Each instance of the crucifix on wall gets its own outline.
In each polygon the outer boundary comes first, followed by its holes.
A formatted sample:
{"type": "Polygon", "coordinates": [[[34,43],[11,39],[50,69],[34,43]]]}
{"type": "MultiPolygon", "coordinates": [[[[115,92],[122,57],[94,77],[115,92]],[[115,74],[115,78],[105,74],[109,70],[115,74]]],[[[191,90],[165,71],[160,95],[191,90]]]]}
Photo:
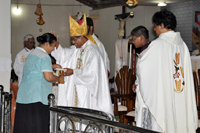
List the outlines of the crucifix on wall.
{"type": "Polygon", "coordinates": [[[126,20],[130,18],[133,18],[133,13],[126,13],[126,8],[124,5],[122,8],[122,14],[115,15],[115,20],[119,20],[118,37],[119,38],[116,42],[115,45],[116,53],[115,57],[116,63],[115,70],[116,68],[116,74],[119,70],[119,69],[125,65],[129,66],[129,70],[130,69],[132,68],[133,72],[134,75],[135,73],[135,49],[133,49],[133,44],[129,41],[131,40],[126,39],[126,20]],[[128,55],[129,52],[129,57],[128,55]]]}
{"type": "Polygon", "coordinates": [[[133,18],[133,15],[129,14],[131,13],[126,13],[126,7],[124,6],[122,6],[122,14],[115,15],[115,20],[119,20],[118,36],[119,40],[120,39],[126,38],[126,20],[129,18],[133,18]]]}

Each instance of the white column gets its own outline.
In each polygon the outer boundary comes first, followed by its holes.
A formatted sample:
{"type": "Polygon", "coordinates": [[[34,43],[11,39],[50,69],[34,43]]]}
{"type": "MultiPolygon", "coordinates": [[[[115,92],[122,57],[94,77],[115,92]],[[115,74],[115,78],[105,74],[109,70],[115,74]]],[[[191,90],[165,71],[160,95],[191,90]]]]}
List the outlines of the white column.
{"type": "Polygon", "coordinates": [[[11,0],[0,0],[0,16],[1,20],[0,23],[0,85],[3,85],[4,87],[4,91],[9,92],[10,92],[10,82],[11,64],[11,7],[11,0]]]}

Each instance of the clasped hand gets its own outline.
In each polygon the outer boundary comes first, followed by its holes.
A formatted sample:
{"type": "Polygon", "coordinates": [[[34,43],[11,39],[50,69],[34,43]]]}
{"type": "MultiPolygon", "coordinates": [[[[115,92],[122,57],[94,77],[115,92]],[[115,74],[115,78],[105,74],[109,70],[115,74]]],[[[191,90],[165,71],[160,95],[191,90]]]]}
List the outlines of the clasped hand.
{"type": "Polygon", "coordinates": [[[64,76],[69,76],[73,74],[73,69],[67,68],[63,68],[66,69],[66,72],[64,72],[64,76]]]}
{"type": "MultiPolygon", "coordinates": [[[[73,69],[67,68],[63,68],[66,69],[66,72],[62,73],[62,75],[67,76],[69,76],[73,74],[73,69]]],[[[54,69],[58,68],[62,68],[62,66],[58,64],[53,64],[52,67],[54,69]]]]}

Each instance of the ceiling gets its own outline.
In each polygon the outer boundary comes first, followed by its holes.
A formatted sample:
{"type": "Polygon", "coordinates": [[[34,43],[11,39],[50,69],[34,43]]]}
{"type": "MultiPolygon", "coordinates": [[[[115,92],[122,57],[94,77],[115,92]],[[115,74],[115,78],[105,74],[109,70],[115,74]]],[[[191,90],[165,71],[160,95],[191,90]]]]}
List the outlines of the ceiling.
{"type": "MultiPolygon", "coordinates": [[[[36,5],[41,1],[42,6],[43,5],[58,6],[80,6],[80,3],[82,3],[82,4],[90,7],[95,10],[96,9],[101,9],[105,8],[118,6],[122,6],[126,5],[126,0],[11,0],[11,3],[14,4],[18,3],[21,4],[36,5]]],[[[139,4],[136,6],[158,6],[156,5],[160,2],[166,2],[168,4],[182,3],[184,2],[195,1],[193,0],[137,0],[139,4]]]]}
{"type": "MultiPolygon", "coordinates": [[[[126,1],[128,0],[75,0],[77,1],[94,9],[94,10],[97,9],[101,9],[111,7],[118,6],[122,6],[126,5],[126,1]]],[[[139,4],[137,5],[146,6],[158,6],[156,5],[160,2],[166,2],[168,4],[182,3],[184,2],[195,1],[193,0],[168,0],[170,1],[166,0],[137,0],[139,4]]]]}

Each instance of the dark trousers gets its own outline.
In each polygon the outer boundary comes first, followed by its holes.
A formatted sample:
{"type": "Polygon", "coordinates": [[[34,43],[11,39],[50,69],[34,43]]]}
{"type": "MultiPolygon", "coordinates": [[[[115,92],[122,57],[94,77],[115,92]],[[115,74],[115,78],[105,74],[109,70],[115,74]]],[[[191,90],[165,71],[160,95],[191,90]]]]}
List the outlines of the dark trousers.
{"type": "Polygon", "coordinates": [[[49,106],[47,105],[42,104],[41,102],[36,102],[38,103],[24,104],[17,103],[16,108],[15,120],[14,127],[14,132],[12,133],[49,133],[49,118],[50,120],[49,106]]]}

